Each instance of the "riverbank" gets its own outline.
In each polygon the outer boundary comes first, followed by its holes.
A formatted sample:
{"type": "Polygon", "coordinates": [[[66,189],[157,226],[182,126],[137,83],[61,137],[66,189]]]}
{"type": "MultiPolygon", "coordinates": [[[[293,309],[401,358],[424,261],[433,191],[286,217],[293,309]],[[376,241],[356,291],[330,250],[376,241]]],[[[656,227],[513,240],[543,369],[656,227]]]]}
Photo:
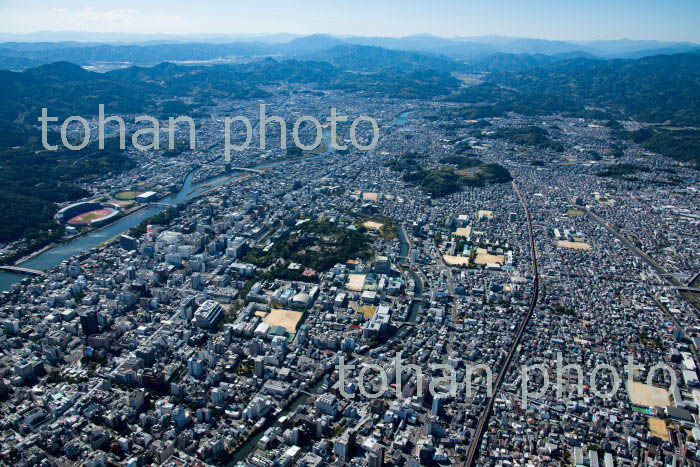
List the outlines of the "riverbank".
{"type": "MultiPolygon", "coordinates": [[[[167,206],[145,204],[112,222],[97,229],[82,233],[66,242],[54,242],[53,247],[36,254],[21,263],[15,263],[27,268],[47,271],[76,255],[100,246],[126,232],[143,221],[167,209],[167,206]]],[[[192,176],[195,170],[191,170],[186,177],[179,192],[166,195],[158,201],[165,203],[179,204],[199,195],[203,187],[192,184],[192,176]]],[[[0,291],[6,291],[11,289],[13,285],[21,281],[23,276],[3,271],[0,275],[0,291]]],[[[207,187],[213,189],[230,181],[232,177],[237,180],[239,172],[208,181],[207,187]]]]}
{"type": "MultiPolygon", "coordinates": [[[[38,256],[43,254],[52,249],[64,244],[72,242],[92,233],[108,227],[113,224],[118,222],[124,218],[143,208],[145,206],[140,206],[135,209],[131,209],[112,218],[107,222],[95,228],[88,228],[73,236],[69,237],[63,237],[26,254],[18,259],[10,261],[5,265],[20,267],[25,263],[38,256]]],[[[0,291],[7,290],[0,282],[0,291]]],[[[15,253],[11,253],[10,256],[15,253]]]]}
{"type": "Polygon", "coordinates": [[[22,262],[28,261],[32,258],[41,254],[53,248],[59,244],[55,242],[49,244],[29,254],[28,254],[17,260],[11,265],[16,266],[20,266],[22,262]]]}
{"type": "Polygon", "coordinates": [[[108,222],[92,229],[87,229],[61,242],[54,242],[48,245],[43,248],[21,258],[15,262],[14,266],[19,266],[35,257],[44,253],[63,244],[75,241],[83,237],[107,228],[111,225],[116,223],[134,214],[145,207],[147,205],[141,205],[123,213],[122,215],[116,216],[108,222]]]}
{"type": "Polygon", "coordinates": [[[232,184],[239,183],[255,176],[256,174],[251,173],[247,173],[222,184],[211,187],[193,196],[191,199],[195,199],[211,192],[224,186],[230,185],[232,184]]]}

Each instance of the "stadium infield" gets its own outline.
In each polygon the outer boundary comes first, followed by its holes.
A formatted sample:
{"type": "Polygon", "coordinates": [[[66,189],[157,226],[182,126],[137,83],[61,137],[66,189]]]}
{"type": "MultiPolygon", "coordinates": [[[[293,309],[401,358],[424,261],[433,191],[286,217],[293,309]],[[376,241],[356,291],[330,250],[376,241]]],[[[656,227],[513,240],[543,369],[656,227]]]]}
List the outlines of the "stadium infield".
{"type": "Polygon", "coordinates": [[[67,223],[72,226],[82,226],[89,225],[93,223],[98,222],[118,212],[114,209],[108,208],[101,208],[103,209],[92,210],[76,216],[72,218],[67,223]]]}

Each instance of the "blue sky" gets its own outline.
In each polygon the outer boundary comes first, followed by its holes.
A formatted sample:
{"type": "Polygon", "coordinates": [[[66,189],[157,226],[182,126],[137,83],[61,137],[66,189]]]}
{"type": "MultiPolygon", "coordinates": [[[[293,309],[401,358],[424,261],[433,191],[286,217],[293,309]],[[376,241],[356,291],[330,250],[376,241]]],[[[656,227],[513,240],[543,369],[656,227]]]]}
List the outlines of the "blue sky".
{"type": "Polygon", "coordinates": [[[571,40],[632,38],[700,42],[700,0],[472,0],[323,0],[279,0],[175,1],[155,0],[87,1],[65,0],[60,1],[34,0],[16,1],[0,0],[0,33],[26,33],[38,31],[73,31],[182,34],[199,33],[269,33],[284,32],[300,34],[325,33],[344,35],[402,36],[420,33],[430,33],[446,37],[493,34],[524,37],[571,40]]]}

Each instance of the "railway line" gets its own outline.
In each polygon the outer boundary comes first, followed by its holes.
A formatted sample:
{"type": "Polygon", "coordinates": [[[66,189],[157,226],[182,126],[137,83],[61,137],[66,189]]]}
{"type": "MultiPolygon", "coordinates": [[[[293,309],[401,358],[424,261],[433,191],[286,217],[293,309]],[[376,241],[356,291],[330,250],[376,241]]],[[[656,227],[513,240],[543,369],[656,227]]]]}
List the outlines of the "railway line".
{"type": "Polygon", "coordinates": [[[527,202],[524,198],[518,186],[514,180],[513,187],[525,211],[528,224],[529,241],[531,253],[532,266],[534,278],[534,291],[527,311],[524,317],[519,323],[511,346],[500,370],[494,381],[491,395],[487,400],[485,408],[474,431],[464,464],[465,467],[474,467],[479,454],[484,433],[492,412],[496,396],[505,378],[513,358],[521,341],[525,330],[534,312],[539,296],[539,280],[532,222],[527,202]]]}

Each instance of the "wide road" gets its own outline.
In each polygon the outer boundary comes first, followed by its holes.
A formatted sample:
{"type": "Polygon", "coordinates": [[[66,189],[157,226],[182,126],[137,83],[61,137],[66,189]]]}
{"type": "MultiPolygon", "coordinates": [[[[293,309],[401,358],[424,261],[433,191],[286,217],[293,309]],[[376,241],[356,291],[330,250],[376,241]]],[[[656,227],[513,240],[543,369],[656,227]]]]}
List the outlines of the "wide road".
{"type": "Polygon", "coordinates": [[[472,438],[464,465],[466,467],[473,467],[479,455],[482,439],[492,411],[495,399],[507,373],[509,367],[517,348],[520,344],[525,330],[534,312],[537,302],[539,294],[537,261],[531,217],[527,203],[523,196],[517,184],[513,181],[512,185],[525,211],[528,224],[529,242],[530,243],[532,267],[534,278],[534,290],[529,307],[525,316],[518,325],[513,341],[505,360],[495,380],[491,395],[487,400],[485,409],[480,418],[472,438]]]}

